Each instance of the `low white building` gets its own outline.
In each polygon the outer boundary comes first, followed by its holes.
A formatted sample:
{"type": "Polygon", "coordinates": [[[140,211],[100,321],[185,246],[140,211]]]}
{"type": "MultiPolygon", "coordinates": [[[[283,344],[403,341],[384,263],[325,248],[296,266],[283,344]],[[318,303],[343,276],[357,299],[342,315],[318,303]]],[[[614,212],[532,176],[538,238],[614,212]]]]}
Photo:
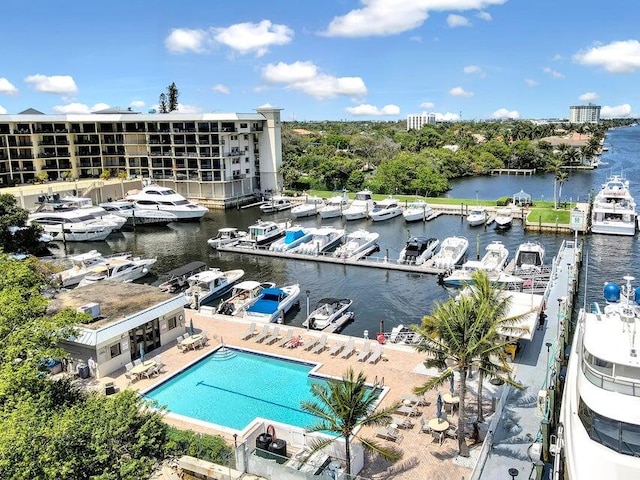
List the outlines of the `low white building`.
{"type": "Polygon", "coordinates": [[[407,131],[413,130],[417,130],[421,129],[424,125],[434,125],[436,122],[436,118],[434,113],[423,112],[419,114],[411,114],[407,116],[407,131]]]}

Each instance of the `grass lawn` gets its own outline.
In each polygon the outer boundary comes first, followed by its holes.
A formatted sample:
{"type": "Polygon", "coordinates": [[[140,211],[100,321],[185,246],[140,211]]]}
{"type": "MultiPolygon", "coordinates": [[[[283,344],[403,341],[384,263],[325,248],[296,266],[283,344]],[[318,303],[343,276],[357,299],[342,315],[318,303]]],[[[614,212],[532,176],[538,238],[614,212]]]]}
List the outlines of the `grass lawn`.
{"type": "Polygon", "coordinates": [[[538,208],[536,207],[532,208],[528,215],[527,220],[530,222],[538,223],[536,222],[564,225],[570,223],[570,209],[557,210],[553,210],[553,204],[549,208],[538,208]]]}

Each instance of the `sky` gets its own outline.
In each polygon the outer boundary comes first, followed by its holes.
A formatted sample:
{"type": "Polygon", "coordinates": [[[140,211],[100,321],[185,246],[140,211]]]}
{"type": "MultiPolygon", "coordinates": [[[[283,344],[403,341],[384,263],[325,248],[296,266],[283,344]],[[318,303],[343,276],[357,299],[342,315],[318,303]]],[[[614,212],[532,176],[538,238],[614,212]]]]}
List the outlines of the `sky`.
{"type": "Polygon", "coordinates": [[[109,107],[130,108],[145,113],[157,107],[159,96],[174,81],[179,89],[179,111],[193,113],[252,112],[263,104],[282,108],[282,120],[400,120],[413,113],[432,112],[440,120],[568,118],[570,105],[594,103],[602,106],[602,117],[634,117],[640,115],[640,3],[636,0],[333,0],[252,0],[218,1],[112,0],[105,2],[30,0],[3,0],[0,36],[0,114],[15,114],[30,107],[46,113],[88,113],[109,107]]]}

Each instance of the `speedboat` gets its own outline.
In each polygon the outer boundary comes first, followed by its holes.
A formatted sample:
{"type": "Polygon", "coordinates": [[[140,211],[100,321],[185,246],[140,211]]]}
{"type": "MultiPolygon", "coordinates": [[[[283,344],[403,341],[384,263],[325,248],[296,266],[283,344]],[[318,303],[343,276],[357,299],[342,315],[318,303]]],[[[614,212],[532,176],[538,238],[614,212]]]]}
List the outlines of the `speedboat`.
{"type": "Polygon", "coordinates": [[[404,209],[402,213],[404,218],[406,222],[425,221],[429,220],[434,214],[433,209],[424,201],[415,201],[408,204],[406,209],[404,209]]]}
{"type": "Polygon", "coordinates": [[[166,211],[176,215],[179,221],[198,221],[209,211],[206,207],[190,201],[170,188],[152,184],[144,187],[141,191],[134,192],[127,195],[125,199],[135,202],[136,207],[141,209],[166,211]]]}
{"type": "Polygon", "coordinates": [[[345,236],[345,230],[328,227],[323,227],[316,230],[309,241],[303,243],[291,250],[292,253],[311,255],[319,255],[327,252],[342,242],[345,236]]]}
{"type": "Polygon", "coordinates": [[[265,288],[274,288],[275,284],[270,282],[262,283],[255,281],[244,281],[235,285],[232,290],[230,298],[221,302],[217,308],[215,313],[226,315],[235,316],[241,314],[247,308],[260,298],[260,296],[265,288]]]}
{"type": "Polygon", "coordinates": [[[513,215],[510,207],[505,208],[501,208],[496,210],[495,222],[496,224],[495,229],[507,229],[511,227],[513,219],[513,215]]]}
{"type": "Polygon", "coordinates": [[[433,257],[433,264],[435,268],[445,270],[451,270],[462,261],[468,248],[469,242],[465,237],[447,237],[441,242],[440,249],[433,257]]]}
{"type": "Polygon", "coordinates": [[[256,248],[259,246],[268,245],[284,235],[288,225],[286,222],[278,223],[271,221],[263,221],[259,219],[255,224],[250,226],[248,230],[248,235],[241,238],[236,246],[250,248],[256,248]]]}
{"type": "Polygon", "coordinates": [[[519,245],[515,255],[515,271],[532,271],[536,269],[540,270],[544,263],[545,248],[538,242],[528,241],[519,245]]]}
{"type": "Polygon", "coordinates": [[[211,238],[207,241],[208,245],[214,249],[227,245],[232,244],[247,236],[247,232],[240,231],[236,228],[232,227],[225,228],[220,228],[216,236],[211,238]]]}
{"type": "Polygon", "coordinates": [[[308,196],[305,203],[296,206],[291,209],[291,213],[294,218],[300,218],[317,215],[320,209],[325,206],[324,200],[320,197],[308,196]]]}
{"type": "Polygon", "coordinates": [[[109,234],[111,234],[115,227],[113,223],[97,220],[90,215],[86,215],[80,210],[69,210],[67,211],[61,211],[41,212],[30,214],[27,221],[27,225],[36,224],[41,226],[46,233],[52,236],[54,241],[98,241],[105,240],[109,234]]]}
{"type": "Polygon", "coordinates": [[[156,262],[158,258],[147,258],[133,257],[129,255],[124,256],[108,258],[102,263],[91,268],[89,272],[85,275],[79,283],[77,287],[81,287],[106,280],[127,283],[143,277],[148,274],[150,269],[156,262]]]}
{"type": "Polygon", "coordinates": [[[69,257],[71,263],[71,267],[58,273],[57,276],[60,282],[61,286],[67,288],[76,286],[92,268],[100,264],[104,263],[105,259],[99,251],[95,250],[91,250],[91,251],[69,257]]]}
{"type": "Polygon", "coordinates": [[[378,246],[377,242],[380,234],[376,232],[370,232],[360,229],[347,235],[344,244],[338,247],[334,253],[334,256],[338,258],[348,258],[364,256],[373,251],[378,246]]]}
{"type": "Polygon", "coordinates": [[[365,219],[374,207],[374,203],[371,191],[367,190],[362,190],[364,191],[357,192],[355,198],[350,206],[343,210],[342,214],[345,220],[354,220],[365,219]]]}
{"type": "Polygon", "coordinates": [[[284,252],[290,250],[305,242],[310,240],[317,229],[316,228],[304,227],[297,225],[285,229],[285,236],[272,243],[269,247],[269,251],[284,252]]]}
{"type": "Polygon", "coordinates": [[[185,295],[191,298],[191,307],[197,309],[208,300],[222,296],[226,292],[244,275],[244,271],[240,269],[224,271],[218,268],[213,268],[199,272],[188,278],[189,288],[185,291],[185,295]]]}
{"type": "Polygon", "coordinates": [[[352,304],[352,300],[347,298],[343,299],[331,298],[324,298],[319,300],[314,311],[310,313],[308,317],[303,322],[301,326],[317,330],[322,330],[328,327],[342,317],[352,304]]]}
{"type": "Polygon", "coordinates": [[[421,265],[433,256],[440,242],[437,238],[417,237],[413,236],[409,239],[400,254],[398,261],[397,263],[413,265],[421,265]]]}
{"type": "Polygon", "coordinates": [[[166,211],[145,209],[137,207],[134,203],[127,201],[113,201],[99,204],[99,207],[112,214],[124,218],[127,226],[152,225],[165,225],[171,222],[177,221],[178,217],[173,213],[166,211]]]}
{"type": "Polygon", "coordinates": [[[503,272],[509,255],[508,249],[499,241],[492,241],[486,248],[486,252],[480,261],[468,261],[463,264],[461,269],[453,271],[450,275],[444,278],[445,285],[461,286],[466,283],[470,283],[472,275],[475,271],[480,270],[487,272],[492,283],[523,283],[522,279],[514,275],[510,275],[503,272]]]}
{"type": "Polygon", "coordinates": [[[345,210],[349,202],[348,196],[344,193],[343,195],[335,196],[329,198],[324,206],[320,208],[319,212],[321,219],[333,218],[342,216],[344,208],[345,210]]]}
{"type": "Polygon", "coordinates": [[[275,288],[265,288],[254,303],[244,310],[244,318],[267,323],[272,322],[284,323],[285,314],[298,302],[298,297],[300,293],[300,286],[296,284],[275,288]]]}
{"type": "Polygon", "coordinates": [[[609,178],[595,197],[592,208],[591,229],[592,233],[619,235],[634,235],[636,230],[636,206],[634,198],[631,196],[629,188],[629,181],[624,179],[620,176],[616,175],[609,178]]]}
{"type": "Polygon", "coordinates": [[[292,205],[289,199],[283,196],[277,195],[272,197],[268,202],[260,206],[260,210],[264,213],[274,213],[282,211],[291,209],[292,205]]]}
{"type": "Polygon", "coordinates": [[[389,197],[376,203],[373,209],[369,213],[369,217],[373,221],[382,221],[390,219],[402,215],[403,209],[400,205],[398,200],[391,197],[389,197]]]}
{"type": "Polygon", "coordinates": [[[189,287],[188,278],[205,269],[206,269],[206,263],[199,261],[194,261],[172,270],[162,276],[167,279],[157,287],[162,291],[170,293],[177,293],[189,287]]]}
{"type": "Polygon", "coordinates": [[[481,225],[485,224],[488,218],[488,215],[485,207],[476,206],[471,209],[466,218],[468,224],[472,227],[481,225]]]}
{"type": "Polygon", "coordinates": [[[640,471],[640,442],[637,435],[640,430],[640,398],[637,387],[640,382],[637,352],[639,348],[637,331],[640,327],[640,292],[632,287],[633,277],[627,276],[625,287],[611,282],[605,284],[603,292],[607,304],[603,306],[594,301],[590,310],[582,308],[578,315],[565,378],[559,421],[563,427],[558,433],[557,449],[564,464],[564,478],[570,480],[592,480],[602,478],[614,478],[618,480],[636,480],[640,471]]]}

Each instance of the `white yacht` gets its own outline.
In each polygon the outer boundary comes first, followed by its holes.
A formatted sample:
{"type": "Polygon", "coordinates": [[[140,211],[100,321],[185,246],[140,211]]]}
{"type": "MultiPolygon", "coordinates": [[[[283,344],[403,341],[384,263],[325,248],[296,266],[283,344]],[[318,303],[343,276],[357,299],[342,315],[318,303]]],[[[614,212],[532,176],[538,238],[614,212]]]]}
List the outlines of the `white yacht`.
{"type": "Polygon", "coordinates": [[[332,197],[327,200],[326,203],[319,211],[320,216],[322,219],[333,218],[342,216],[343,212],[347,207],[349,200],[345,192],[343,195],[335,196],[332,197]]]}
{"type": "Polygon", "coordinates": [[[275,288],[264,288],[258,299],[258,300],[244,310],[244,318],[267,323],[272,322],[284,323],[285,314],[297,303],[300,292],[300,288],[299,284],[293,284],[287,286],[275,288]]]}
{"type": "Polygon", "coordinates": [[[409,239],[399,255],[398,263],[413,265],[421,265],[433,256],[440,242],[437,238],[417,237],[413,236],[409,239]]]}
{"type": "Polygon", "coordinates": [[[466,218],[468,224],[472,227],[481,225],[485,224],[488,218],[488,214],[486,208],[480,206],[476,206],[471,209],[466,218]]]}
{"type": "Polygon", "coordinates": [[[349,207],[343,210],[342,214],[345,220],[354,220],[365,219],[374,207],[374,203],[371,191],[367,190],[362,190],[364,191],[357,192],[355,198],[349,207]]]}
{"type": "Polygon", "coordinates": [[[145,258],[128,256],[107,258],[104,262],[93,267],[90,270],[82,279],[77,286],[80,287],[107,280],[111,281],[128,283],[143,277],[149,273],[149,269],[156,263],[157,258],[145,258]]]}
{"type": "Polygon", "coordinates": [[[328,227],[324,227],[316,230],[313,234],[310,240],[301,244],[290,251],[294,253],[310,255],[319,255],[327,252],[342,242],[345,236],[345,230],[328,227]]]}
{"type": "Polygon", "coordinates": [[[578,315],[566,375],[559,420],[562,426],[557,445],[564,464],[564,478],[568,480],[594,480],[598,479],[635,480],[640,474],[640,365],[638,361],[640,318],[640,296],[637,289],[632,288],[633,277],[625,277],[626,286],[622,287],[614,283],[605,283],[604,294],[607,305],[602,308],[595,302],[590,311],[581,309],[578,315]]]}
{"type": "Polygon", "coordinates": [[[244,238],[248,235],[247,232],[240,231],[236,228],[232,227],[227,227],[225,228],[220,228],[216,236],[208,239],[207,243],[211,248],[216,249],[220,247],[225,245],[229,245],[235,243],[244,238]]]}
{"type": "Polygon", "coordinates": [[[107,237],[115,229],[113,222],[108,222],[97,220],[90,215],[85,215],[81,210],[56,211],[46,211],[30,214],[27,221],[27,225],[36,224],[41,226],[46,233],[52,236],[54,241],[98,241],[105,240],[107,237]]]}
{"type": "Polygon", "coordinates": [[[324,298],[319,300],[315,308],[303,322],[301,326],[317,330],[322,330],[328,327],[343,316],[352,304],[352,300],[347,298],[343,299],[333,298],[324,298]]]}
{"type": "Polygon", "coordinates": [[[216,298],[221,296],[231,288],[244,275],[244,271],[240,269],[224,271],[218,268],[211,268],[197,273],[187,279],[190,287],[183,293],[191,299],[191,308],[197,309],[208,300],[216,298]]]}
{"type": "Polygon", "coordinates": [[[486,247],[486,252],[480,261],[468,261],[464,263],[460,269],[454,271],[443,279],[444,285],[461,286],[472,281],[471,277],[475,271],[480,270],[486,271],[492,283],[501,284],[520,284],[524,282],[521,278],[504,272],[509,253],[508,249],[499,241],[494,241],[486,247]]]}
{"type": "Polygon", "coordinates": [[[119,231],[126,223],[126,219],[114,214],[99,206],[94,206],[92,199],[88,197],[66,196],[60,197],[58,193],[51,196],[40,195],[38,198],[39,204],[34,213],[49,212],[63,212],[77,210],[81,210],[82,215],[90,217],[103,222],[112,224],[113,231],[119,231]]]}
{"type": "Polygon", "coordinates": [[[519,245],[515,255],[515,266],[514,264],[515,271],[531,271],[540,270],[544,264],[545,249],[539,242],[528,241],[519,245]]]}
{"type": "Polygon", "coordinates": [[[636,206],[634,198],[630,195],[629,182],[621,177],[616,175],[609,178],[594,198],[592,209],[591,228],[592,233],[619,235],[634,235],[636,230],[636,206]]]}
{"type": "Polygon", "coordinates": [[[137,208],[149,210],[159,210],[169,212],[175,215],[179,221],[198,221],[209,211],[206,207],[190,201],[170,188],[151,184],[145,187],[141,190],[127,195],[126,199],[134,202],[137,208]]]}
{"type": "Polygon", "coordinates": [[[294,218],[301,218],[306,217],[313,216],[317,215],[320,209],[325,206],[324,200],[322,198],[313,196],[308,196],[304,204],[297,205],[291,209],[291,213],[294,218]]]}
{"type": "MultiPolygon", "coordinates": [[[[69,257],[71,264],[70,268],[67,269],[60,272],[56,275],[59,280],[62,287],[69,288],[76,286],[91,270],[95,266],[102,264],[106,261],[106,257],[96,250],[89,250],[91,251],[69,257]]],[[[123,259],[126,255],[122,255],[123,259]]]]}
{"type": "Polygon", "coordinates": [[[394,218],[398,216],[402,215],[403,209],[400,205],[398,200],[391,197],[389,197],[376,203],[373,209],[369,213],[369,217],[373,221],[382,221],[394,218]]]}
{"type": "Polygon", "coordinates": [[[239,240],[237,246],[243,247],[254,248],[261,246],[267,245],[275,241],[284,235],[286,230],[288,227],[288,222],[277,223],[272,221],[263,221],[259,219],[256,223],[250,226],[248,230],[248,234],[239,240]]]}
{"type": "Polygon", "coordinates": [[[177,221],[178,217],[173,213],[166,211],[145,209],[137,207],[133,202],[125,201],[113,201],[99,204],[99,207],[103,208],[106,212],[116,215],[125,219],[126,225],[130,226],[147,225],[165,225],[171,222],[177,221]]]}
{"type": "Polygon", "coordinates": [[[424,221],[428,221],[433,217],[434,213],[433,209],[424,201],[416,201],[408,203],[407,208],[403,210],[402,214],[406,222],[424,221]]]}
{"type": "Polygon", "coordinates": [[[286,229],[283,237],[270,244],[269,249],[270,251],[283,252],[291,250],[301,244],[310,240],[317,229],[312,227],[303,227],[298,225],[294,225],[286,229]]]}
{"type": "Polygon", "coordinates": [[[507,229],[511,227],[513,219],[513,214],[511,208],[507,207],[503,208],[496,209],[495,223],[496,223],[495,229],[507,229]]]}
{"type": "Polygon", "coordinates": [[[376,232],[370,232],[360,229],[351,233],[346,236],[345,243],[337,248],[334,253],[335,257],[344,259],[349,258],[365,256],[375,250],[378,246],[377,242],[380,234],[376,232]]]}
{"type": "Polygon", "coordinates": [[[292,205],[289,199],[283,196],[275,195],[269,200],[265,203],[260,206],[260,210],[264,213],[274,213],[282,211],[291,209],[292,205]]]}
{"type": "Polygon", "coordinates": [[[264,283],[249,280],[240,282],[233,286],[230,298],[221,302],[217,308],[215,313],[234,316],[240,315],[247,308],[260,298],[262,293],[265,288],[274,288],[275,284],[270,282],[264,283]]]}
{"type": "Polygon", "coordinates": [[[468,248],[469,242],[465,237],[447,237],[441,242],[440,249],[433,257],[433,267],[447,271],[452,269],[462,261],[468,248]]]}

